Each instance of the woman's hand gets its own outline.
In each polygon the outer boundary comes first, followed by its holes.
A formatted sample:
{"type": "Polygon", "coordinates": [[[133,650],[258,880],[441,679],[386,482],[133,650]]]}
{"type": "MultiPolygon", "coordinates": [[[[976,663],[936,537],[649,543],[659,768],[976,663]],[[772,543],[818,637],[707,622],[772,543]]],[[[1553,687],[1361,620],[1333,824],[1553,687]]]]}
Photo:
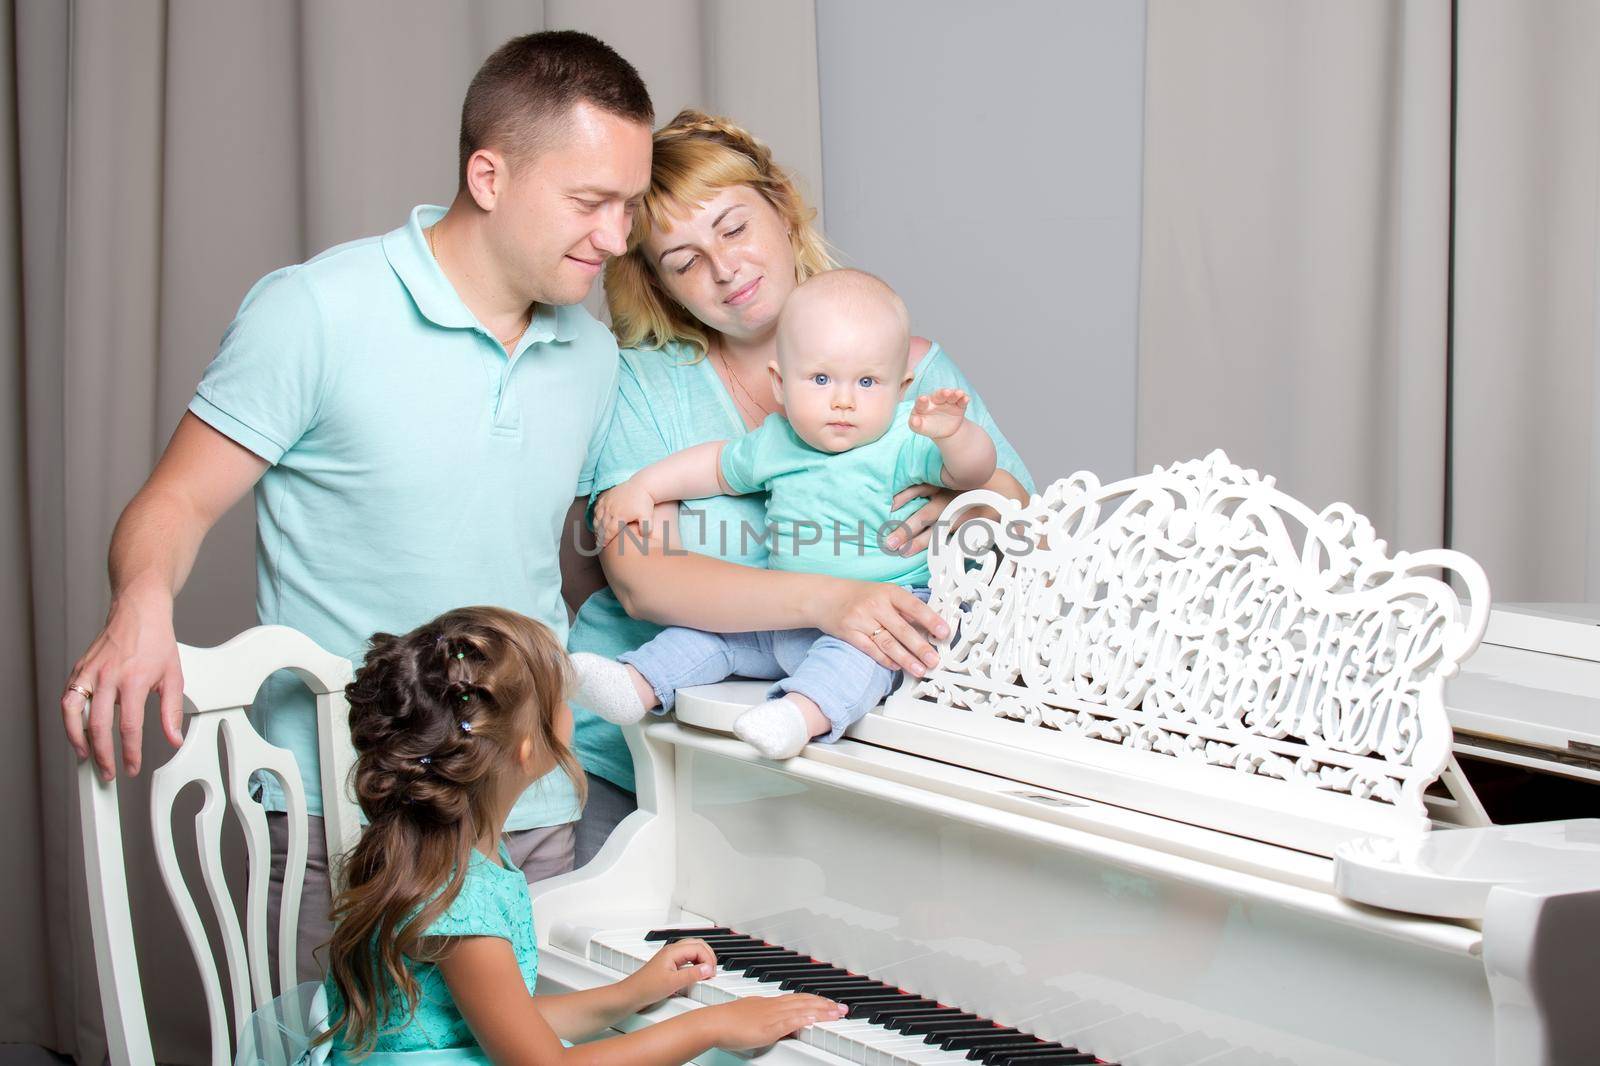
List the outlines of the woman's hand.
{"type": "Polygon", "coordinates": [[[847,1014],[847,1007],[814,995],[794,993],[780,996],[754,996],[706,1008],[699,1012],[700,1019],[710,1027],[709,1037],[714,1046],[727,1050],[746,1050],[765,1047],[816,1022],[837,1020],[847,1014]]]}
{"type": "Polygon", "coordinates": [[[689,938],[664,946],[646,963],[619,983],[639,1010],[683,991],[699,980],[711,978],[715,973],[716,955],[704,940],[689,938]]]}
{"type": "Polygon", "coordinates": [[[927,502],[903,521],[884,541],[884,548],[903,556],[910,556],[928,548],[937,522],[949,505],[960,493],[945,487],[924,483],[903,490],[894,496],[891,505],[891,514],[914,499],[926,498],[927,502]]]}
{"type": "MultiPolygon", "coordinates": [[[[894,496],[891,505],[891,513],[914,499],[926,498],[928,502],[904,520],[898,528],[884,539],[884,548],[904,556],[912,555],[929,547],[937,523],[952,502],[962,492],[938,485],[926,483],[908,487],[894,496]]],[[[1030,494],[1009,472],[999,469],[984,487],[1026,504],[1030,494]]],[[[978,518],[998,520],[999,514],[990,507],[971,507],[961,513],[962,522],[978,518]]]]}
{"type": "Polygon", "coordinates": [[[830,582],[817,606],[816,627],[862,651],[888,670],[904,670],[919,678],[938,664],[938,654],[927,638],[927,634],[940,641],[949,637],[949,627],[938,614],[905,588],[893,584],[856,581],[845,579],[826,579],[830,582]]]}
{"type": "Polygon", "coordinates": [[[637,524],[646,532],[657,502],[636,478],[631,478],[599,495],[594,508],[594,528],[599,547],[603,548],[611,543],[627,525],[637,524]]]}

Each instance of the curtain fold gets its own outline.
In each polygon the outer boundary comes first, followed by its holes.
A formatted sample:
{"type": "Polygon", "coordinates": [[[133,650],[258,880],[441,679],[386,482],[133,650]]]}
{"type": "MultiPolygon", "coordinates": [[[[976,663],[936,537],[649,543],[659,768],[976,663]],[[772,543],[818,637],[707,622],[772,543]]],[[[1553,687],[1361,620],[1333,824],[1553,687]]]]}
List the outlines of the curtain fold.
{"type": "Polygon", "coordinates": [[[1600,599],[1600,201],[1600,8],[1586,0],[1460,0],[1455,5],[1455,201],[1450,215],[1451,5],[1444,0],[1355,0],[1349,3],[1150,0],[1137,458],[1143,467],[1224,446],[1235,460],[1277,474],[1284,488],[1313,504],[1347,499],[1397,548],[1450,544],[1484,564],[1498,602],[1600,599]]]}
{"type": "Polygon", "coordinates": [[[1140,470],[1224,448],[1236,463],[1276,475],[1281,488],[1315,506],[1343,499],[1371,518],[1380,536],[1402,549],[1440,544],[1443,534],[1450,83],[1450,6],[1447,0],[1362,0],[1330,5],[1307,0],[1149,0],[1136,454],[1140,470]]]}
{"type": "MultiPolygon", "coordinates": [[[[0,260],[0,325],[12,342],[0,428],[7,458],[0,465],[0,623],[16,664],[7,678],[26,711],[5,719],[0,787],[20,828],[0,878],[0,934],[15,961],[0,974],[0,1042],[38,1043],[99,1066],[105,1047],[84,894],[72,757],[61,733],[57,700],[68,669],[98,630],[107,610],[106,549],[116,517],[154,464],[245,291],[261,275],[342,241],[394,228],[412,204],[453,198],[460,100],[478,63],[508,37],[545,28],[581,28],[607,40],[642,71],[663,121],[686,104],[726,111],[752,127],[821,194],[812,0],[764,4],[761,13],[720,0],[482,0],[446,5],[420,0],[303,0],[291,4],[194,0],[1,0],[6,64],[3,199],[9,237],[0,260]],[[764,60],[733,60],[723,43],[750,37],[764,60]]],[[[141,968],[158,1058],[167,1063],[206,1062],[207,1036],[196,977],[149,852],[148,771],[121,792],[141,968]]],[[[175,612],[182,642],[214,645],[253,622],[253,512],[248,501],[225,517],[208,537],[175,612]]],[[[154,769],[171,755],[158,730],[145,730],[146,767],[154,769]]]]}
{"type": "Polygon", "coordinates": [[[1508,0],[1469,0],[1460,4],[1454,366],[1453,544],[1485,565],[1498,602],[1600,600],[1600,459],[1597,323],[1600,294],[1600,7],[1586,0],[1551,0],[1534,5],[1508,0]]]}

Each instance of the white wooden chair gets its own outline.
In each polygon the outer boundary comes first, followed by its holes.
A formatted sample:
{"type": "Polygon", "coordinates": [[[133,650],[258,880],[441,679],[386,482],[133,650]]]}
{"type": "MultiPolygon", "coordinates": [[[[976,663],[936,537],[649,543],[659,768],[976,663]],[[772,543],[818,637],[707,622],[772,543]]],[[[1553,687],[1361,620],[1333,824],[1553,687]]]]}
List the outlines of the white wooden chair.
{"type": "MultiPolygon", "coordinates": [[[[282,783],[288,806],[289,845],[278,935],[280,991],[296,986],[296,934],[309,835],[305,793],[293,755],[262,740],[245,714],[263,680],[278,670],[290,670],[315,694],[327,841],[331,873],[339,879],[333,861],[354,844],[360,825],[345,783],[353,762],[344,689],[352,674],[351,663],[322,649],[302,633],[280,625],[252,628],[216,648],[179,647],[184,679],[185,739],[176,754],[152,774],[151,814],[158,865],[200,973],[206,1001],[214,1066],[228,1066],[233,1056],[218,962],[213,956],[196,899],[183,879],[172,831],[173,804],[183,787],[198,783],[204,799],[195,821],[200,868],[225,953],[234,1032],[241,1032],[251,1012],[274,999],[268,960],[267,897],[271,855],[264,809],[250,796],[250,778],[257,769],[275,774],[282,783]],[[230,803],[243,829],[248,849],[248,883],[243,931],[227,888],[221,853],[224,803],[230,803]],[[219,738],[227,753],[226,772],[219,754],[219,738]]],[[[111,1061],[118,1066],[146,1066],[155,1062],[138,970],[127,889],[116,782],[101,782],[90,760],[79,767],[79,793],[86,876],[97,969],[111,1061]]]]}

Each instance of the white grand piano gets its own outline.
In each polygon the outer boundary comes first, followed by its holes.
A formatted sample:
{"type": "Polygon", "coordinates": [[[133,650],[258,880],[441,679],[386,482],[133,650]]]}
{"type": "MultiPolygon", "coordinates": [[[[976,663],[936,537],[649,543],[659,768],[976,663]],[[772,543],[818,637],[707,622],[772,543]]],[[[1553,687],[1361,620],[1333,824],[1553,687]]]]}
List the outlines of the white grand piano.
{"type": "Polygon", "coordinates": [[[1120,1063],[1124,1066],[1369,1064],[1538,1066],[1600,1062],[1600,821],[1567,817],[1593,801],[1570,792],[1600,781],[1600,627],[1552,610],[1490,612],[1487,582],[1473,560],[1444,550],[1391,556],[1365,520],[1340,504],[1315,512],[1219,454],[1104,487],[1087,474],[1054,483],[1025,508],[983,492],[967,497],[999,513],[967,524],[935,554],[933,606],[960,627],[935,672],[903,687],[841,740],[775,765],[727,734],[732,717],[759,697],[765,682],[730,682],[680,694],[676,720],[652,720],[631,733],[641,804],[588,867],[534,887],[542,988],[555,992],[619,979],[676,930],[708,930],[724,964],[715,978],[624,1023],[627,1029],[734,997],[805,987],[852,1003],[852,1017],[814,1027],[757,1055],[771,1064],[1120,1063]],[[1516,806],[1530,795],[1547,808],[1532,822],[1516,806]]]}

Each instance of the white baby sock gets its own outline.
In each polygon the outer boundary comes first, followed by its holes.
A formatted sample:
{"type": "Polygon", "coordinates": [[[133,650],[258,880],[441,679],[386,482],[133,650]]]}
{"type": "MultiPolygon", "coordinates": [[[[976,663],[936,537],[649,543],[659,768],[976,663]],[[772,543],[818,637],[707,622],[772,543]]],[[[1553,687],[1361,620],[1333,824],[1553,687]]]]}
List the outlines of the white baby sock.
{"type": "Polygon", "coordinates": [[[581,705],[608,721],[618,724],[630,724],[640,720],[647,710],[638,695],[626,665],[600,655],[578,651],[570,656],[578,679],[578,687],[574,697],[581,705]]]}
{"type": "Polygon", "coordinates": [[[780,697],[749,709],[737,718],[733,726],[734,733],[757,750],[763,757],[773,760],[788,759],[800,753],[810,739],[804,717],[799,707],[787,698],[780,697]]]}

